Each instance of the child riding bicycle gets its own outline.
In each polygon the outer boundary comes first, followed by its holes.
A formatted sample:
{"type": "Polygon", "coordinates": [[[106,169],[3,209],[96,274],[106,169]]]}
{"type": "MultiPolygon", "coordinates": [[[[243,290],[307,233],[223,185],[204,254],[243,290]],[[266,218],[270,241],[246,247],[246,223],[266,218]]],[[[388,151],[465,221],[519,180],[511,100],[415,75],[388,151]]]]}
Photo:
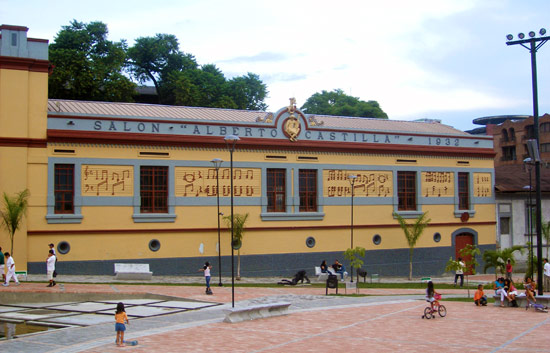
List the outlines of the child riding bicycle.
{"type": "Polygon", "coordinates": [[[432,312],[435,310],[433,309],[437,307],[440,305],[438,300],[441,299],[441,294],[435,291],[434,286],[432,281],[429,281],[428,284],[426,291],[426,301],[430,302],[432,312]]]}

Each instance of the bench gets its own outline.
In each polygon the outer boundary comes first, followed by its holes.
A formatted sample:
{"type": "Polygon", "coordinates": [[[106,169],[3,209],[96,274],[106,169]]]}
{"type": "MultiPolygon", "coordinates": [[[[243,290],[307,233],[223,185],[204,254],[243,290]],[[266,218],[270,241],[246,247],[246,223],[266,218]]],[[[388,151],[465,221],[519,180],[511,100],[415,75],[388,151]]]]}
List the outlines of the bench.
{"type": "Polygon", "coordinates": [[[328,277],[329,273],[327,272],[323,273],[322,271],[321,273],[321,268],[318,266],[316,266],[315,269],[315,275],[318,276],[318,281],[326,281],[326,280],[328,277]]]}
{"type": "Polygon", "coordinates": [[[256,305],[239,308],[224,309],[225,315],[224,322],[233,323],[257,319],[284,315],[288,313],[288,309],[291,303],[287,302],[279,302],[275,303],[256,305]]]}
{"type": "Polygon", "coordinates": [[[373,283],[373,281],[377,281],[379,284],[380,280],[379,274],[371,274],[371,283],[373,283]]]}
{"type": "Polygon", "coordinates": [[[115,280],[152,280],[152,273],[149,269],[149,264],[138,264],[118,263],[114,263],[115,280]]]}
{"type": "Polygon", "coordinates": [[[23,281],[24,279],[26,282],[27,278],[27,271],[16,271],[15,273],[19,280],[22,277],[20,276],[24,276],[24,277],[23,281]]]}
{"type": "Polygon", "coordinates": [[[431,281],[432,281],[431,277],[422,277],[421,279],[421,283],[427,283],[431,281]]]}
{"type": "MultiPolygon", "coordinates": [[[[340,277],[340,274],[335,272],[333,268],[331,267],[329,267],[325,273],[321,272],[321,268],[318,266],[316,266],[315,269],[315,275],[318,276],[318,281],[325,281],[328,279],[328,275],[331,274],[332,274],[336,275],[340,277]]],[[[348,273],[346,272],[344,272],[344,279],[348,277],[348,273]]]]}
{"type": "MultiPolygon", "coordinates": [[[[550,306],[550,295],[535,295],[536,303],[541,304],[546,306],[550,306]]],[[[516,296],[515,300],[517,301],[518,307],[523,307],[524,309],[527,305],[527,297],[524,295],[520,296],[516,296]]],[[[500,297],[500,295],[494,295],[493,297],[495,300],[494,305],[496,306],[500,306],[501,302],[500,297]]],[[[507,298],[504,299],[505,303],[504,302],[505,306],[509,305],[507,298]]],[[[524,293],[519,293],[522,294],[524,293]]]]}

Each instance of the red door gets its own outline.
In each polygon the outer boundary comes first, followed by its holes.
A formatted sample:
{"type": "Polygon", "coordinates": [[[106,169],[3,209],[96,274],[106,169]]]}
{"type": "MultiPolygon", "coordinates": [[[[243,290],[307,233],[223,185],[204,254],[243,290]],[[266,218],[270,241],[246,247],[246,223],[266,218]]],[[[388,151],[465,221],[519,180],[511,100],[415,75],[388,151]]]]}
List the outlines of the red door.
{"type": "MultiPolygon", "coordinates": [[[[474,245],[473,240],[473,235],[467,233],[463,233],[458,235],[455,238],[455,259],[462,257],[464,263],[465,261],[465,263],[471,260],[471,256],[461,256],[459,252],[469,244],[474,245]]],[[[463,272],[466,274],[470,275],[472,271],[467,271],[463,272]]]]}

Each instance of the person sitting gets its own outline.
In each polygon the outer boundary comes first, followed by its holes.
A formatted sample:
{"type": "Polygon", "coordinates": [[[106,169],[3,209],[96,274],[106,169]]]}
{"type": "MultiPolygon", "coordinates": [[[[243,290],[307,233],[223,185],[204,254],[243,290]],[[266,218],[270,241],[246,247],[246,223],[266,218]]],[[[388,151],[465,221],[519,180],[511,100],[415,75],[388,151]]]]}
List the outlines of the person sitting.
{"type": "Polygon", "coordinates": [[[518,307],[517,303],[515,299],[518,294],[518,292],[513,283],[513,281],[506,279],[505,282],[505,289],[507,289],[507,297],[510,303],[513,307],[518,307]]]}
{"type": "Polygon", "coordinates": [[[345,269],[344,265],[340,263],[338,259],[336,259],[334,265],[333,263],[332,267],[337,274],[338,272],[341,276],[341,281],[344,281],[345,269]]]}
{"type": "Polygon", "coordinates": [[[502,307],[504,307],[504,300],[505,296],[507,299],[507,293],[505,289],[505,286],[504,279],[501,277],[494,282],[494,287],[495,293],[496,295],[500,295],[501,304],[499,305],[502,307]]]}
{"type": "Polygon", "coordinates": [[[536,303],[535,295],[534,295],[536,288],[536,283],[534,282],[533,281],[531,277],[527,276],[525,279],[524,287],[525,289],[525,294],[527,298],[527,302],[526,309],[528,309],[529,308],[530,300],[534,303],[536,303]]]}
{"type": "Polygon", "coordinates": [[[322,273],[328,273],[328,266],[326,262],[326,260],[323,260],[320,266],[321,272],[322,273]]]}
{"type": "Polygon", "coordinates": [[[478,288],[474,295],[474,302],[476,306],[487,306],[487,298],[483,290],[483,285],[479,283],[478,288]]]}

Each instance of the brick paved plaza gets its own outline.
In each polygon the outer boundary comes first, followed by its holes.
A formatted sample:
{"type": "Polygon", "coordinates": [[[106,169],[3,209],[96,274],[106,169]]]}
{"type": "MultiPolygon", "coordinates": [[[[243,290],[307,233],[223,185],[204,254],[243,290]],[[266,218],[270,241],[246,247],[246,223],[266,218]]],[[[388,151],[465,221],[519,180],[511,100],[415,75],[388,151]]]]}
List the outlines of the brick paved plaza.
{"type": "MultiPolygon", "coordinates": [[[[470,302],[445,302],[448,312],[447,317],[428,320],[420,318],[425,306],[422,289],[361,289],[361,294],[369,294],[364,297],[324,297],[325,288],[302,287],[254,288],[235,287],[236,306],[273,301],[292,301],[290,315],[230,324],[223,322],[223,308],[231,307],[231,286],[213,287],[214,296],[203,295],[203,288],[190,286],[95,284],[64,283],[63,288],[56,286],[52,290],[67,293],[114,294],[123,295],[148,293],[224,304],[199,310],[132,320],[126,332],[126,340],[138,340],[138,346],[115,347],[114,325],[109,323],[55,330],[0,342],[0,352],[249,352],[406,352],[491,352],[550,351],[547,335],[550,325],[548,314],[522,308],[476,307],[470,302]]],[[[24,283],[20,286],[4,288],[2,293],[48,292],[43,283],[24,283]]],[[[466,296],[466,290],[460,289],[441,290],[444,296],[466,296]]]]}

